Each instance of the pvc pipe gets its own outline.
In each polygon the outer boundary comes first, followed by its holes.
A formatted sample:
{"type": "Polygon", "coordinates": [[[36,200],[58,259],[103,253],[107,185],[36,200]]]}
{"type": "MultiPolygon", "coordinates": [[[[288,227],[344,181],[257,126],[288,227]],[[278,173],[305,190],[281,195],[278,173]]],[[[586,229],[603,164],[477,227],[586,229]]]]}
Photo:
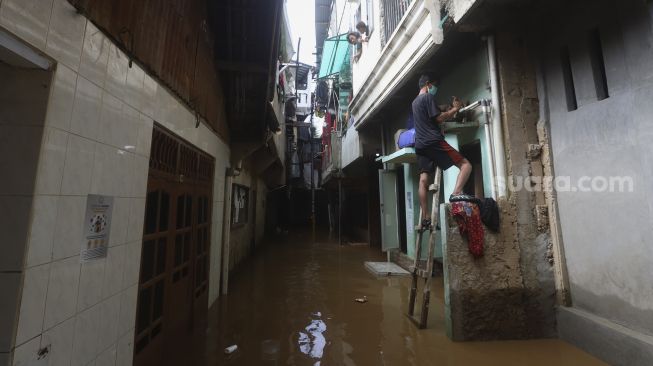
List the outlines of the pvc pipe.
{"type": "Polygon", "coordinates": [[[489,157],[490,163],[490,183],[492,188],[491,193],[492,198],[497,199],[496,184],[496,178],[495,161],[494,154],[492,146],[493,146],[492,138],[490,130],[488,104],[491,103],[487,100],[483,100],[482,104],[484,119],[484,132],[486,140],[487,152],[489,157]]]}
{"type": "Polygon", "coordinates": [[[499,89],[498,72],[496,61],[496,52],[495,35],[490,35],[487,39],[488,57],[490,77],[491,97],[491,129],[493,141],[492,147],[493,147],[496,173],[495,182],[499,180],[503,180],[503,184],[497,185],[493,188],[497,191],[497,197],[500,198],[507,196],[506,187],[507,189],[506,165],[503,134],[502,130],[501,111],[499,89]]]}

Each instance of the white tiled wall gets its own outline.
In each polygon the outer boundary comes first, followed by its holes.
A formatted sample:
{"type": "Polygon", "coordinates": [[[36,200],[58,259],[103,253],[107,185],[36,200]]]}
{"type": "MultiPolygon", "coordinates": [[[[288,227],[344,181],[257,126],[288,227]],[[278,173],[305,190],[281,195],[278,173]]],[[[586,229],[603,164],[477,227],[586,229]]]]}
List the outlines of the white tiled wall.
{"type": "MultiPolygon", "coordinates": [[[[19,314],[13,358],[13,365],[27,365],[36,358],[36,351],[49,345],[48,365],[130,365],[132,358],[138,275],[140,263],[141,241],[152,127],[155,120],[216,158],[211,265],[210,304],[218,297],[224,192],[224,173],[229,161],[229,147],[203,124],[195,128],[195,115],[135,63],[129,68],[127,57],[93,25],[75,11],[66,0],[0,0],[0,26],[57,61],[43,129],[33,199],[22,199],[32,211],[27,240],[22,297],[18,304],[19,314]],[[114,195],[113,221],[107,258],[82,264],[79,259],[84,211],[88,194],[114,195]]],[[[0,204],[19,208],[18,197],[0,197],[0,204]]],[[[30,130],[24,128],[22,143],[29,142],[30,130]]],[[[0,365],[4,365],[8,355],[0,353],[0,365]]],[[[6,187],[19,193],[20,184],[6,187]]],[[[0,216],[0,226],[11,221],[0,216]]]]}

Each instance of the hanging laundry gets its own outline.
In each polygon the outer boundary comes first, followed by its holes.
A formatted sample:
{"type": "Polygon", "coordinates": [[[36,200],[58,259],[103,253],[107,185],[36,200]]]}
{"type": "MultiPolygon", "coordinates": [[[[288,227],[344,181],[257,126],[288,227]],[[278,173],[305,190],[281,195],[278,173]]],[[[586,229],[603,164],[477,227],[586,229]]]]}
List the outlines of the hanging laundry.
{"type": "Polygon", "coordinates": [[[469,252],[475,257],[480,257],[483,255],[484,237],[484,231],[481,219],[479,207],[474,203],[463,201],[451,203],[451,212],[457,223],[461,235],[467,239],[469,252]]]}

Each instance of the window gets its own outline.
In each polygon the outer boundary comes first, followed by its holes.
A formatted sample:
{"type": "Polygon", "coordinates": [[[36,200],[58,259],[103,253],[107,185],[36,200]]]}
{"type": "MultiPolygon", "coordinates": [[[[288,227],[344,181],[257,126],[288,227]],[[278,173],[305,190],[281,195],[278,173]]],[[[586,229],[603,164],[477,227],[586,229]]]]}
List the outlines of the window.
{"type": "Polygon", "coordinates": [[[577,109],[578,107],[571,65],[570,55],[568,46],[561,47],[560,55],[561,65],[563,77],[568,111],[572,111],[577,109]]]}
{"type": "Polygon", "coordinates": [[[601,39],[599,29],[595,29],[589,32],[589,50],[592,70],[596,91],[597,99],[602,100],[609,97],[607,80],[601,39]]]}
{"type": "Polygon", "coordinates": [[[366,15],[365,13],[366,24],[368,29],[367,36],[369,37],[373,33],[374,27],[374,7],[373,0],[365,0],[366,4],[366,15]]]}

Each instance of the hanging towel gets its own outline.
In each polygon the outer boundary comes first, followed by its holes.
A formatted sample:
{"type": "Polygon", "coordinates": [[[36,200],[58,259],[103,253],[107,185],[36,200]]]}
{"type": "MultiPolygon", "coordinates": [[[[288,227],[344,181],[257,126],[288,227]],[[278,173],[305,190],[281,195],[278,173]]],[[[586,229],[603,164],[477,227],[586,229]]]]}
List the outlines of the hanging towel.
{"type": "Polygon", "coordinates": [[[483,256],[484,235],[484,231],[481,219],[479,207],[474,203],[462,201],[451,203],[451,211],[457,223],[461,235],[467,239],[469,252],[475,257],[479,257],[483,256]]]}

